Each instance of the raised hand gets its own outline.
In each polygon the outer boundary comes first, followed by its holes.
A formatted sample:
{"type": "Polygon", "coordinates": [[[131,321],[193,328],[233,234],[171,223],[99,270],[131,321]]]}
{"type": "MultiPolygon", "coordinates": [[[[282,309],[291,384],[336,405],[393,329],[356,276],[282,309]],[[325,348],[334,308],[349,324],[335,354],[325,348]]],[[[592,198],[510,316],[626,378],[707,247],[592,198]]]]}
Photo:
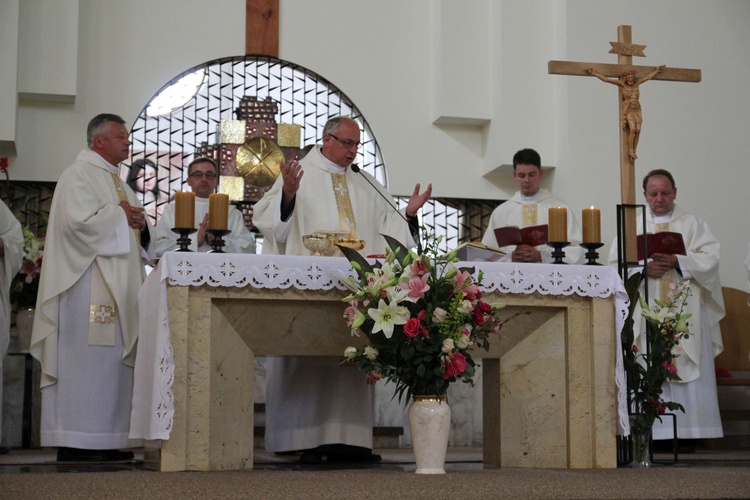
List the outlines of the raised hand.
{"type": "Polygon", "coordinates": [[[424,193],[420,194],[419,192],[421,184],[417,183],[412,194],[409,199],[406,209],[406,215],[409,217],[415,217],[418,211],[426,202],[431,196],[432,191],[432,187],[431,182],[428,186],[424,193]]]}

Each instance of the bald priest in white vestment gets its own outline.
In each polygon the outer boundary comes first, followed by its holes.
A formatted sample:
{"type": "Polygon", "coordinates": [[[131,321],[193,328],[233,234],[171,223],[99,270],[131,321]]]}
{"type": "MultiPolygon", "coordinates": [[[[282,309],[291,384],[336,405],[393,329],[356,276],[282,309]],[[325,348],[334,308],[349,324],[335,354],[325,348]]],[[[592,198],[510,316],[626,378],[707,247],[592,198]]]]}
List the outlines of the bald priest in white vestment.
{"type": "Polygon", "coordinates": [[[0,200],[0,432],[2,428],[3,374],[3,361],[8,350],[11,309],[9,294],[12,281],[22,266],[24,238],[22,229],[18,220],[4,202],[0,200]]]}
{"type": "MultiPolygon", "coordinates": [[[[570,264],[579,264],[583,256],[583,249],[578,245],[581,241],[581,230],[576,218],[569,206],[562,200],[553,196],[549,190],[539,187],[544,174],[539,153],[532,149],[528,148],[517,151],[513,158],[513,177],[519,188],[512,198],[498,206],[491,215],[488,227],[482,239],[482,243],[490,247],[498,247],[498,243],[494,230],[510,226],[525,227],[548,224],[549,208],[563,207],[567,209],[567,226],[569,246],[564,249],[566,256],[564,261],[570,264]]],[[[525,262],[529,263],[540,262],[551,263],[555,260],[552,256],[553,249],[547,245],[539,245],[535,247],[527,245],[505,246],[499,248],[507,254],[500,261],[525,262]]]]}
{"type": "MultiPolygon", "coordinates": [[[[389,235],[409,246],[415,246],[405,217],[415,221],[418,211],[431,195],[431,185],[420,195],[418,183],[402,215],[385,199],[391,199],[385,188],[365,172],[354,173],[349,167],[355,159],[360,142],[360,127],[353,119],[338,116],[328,121],[323,130],[322,145],[313,148],[301,162],[291,161],[281,167],[281,175],[269,192],[255,205],[253,221],[265,236],[263,254],[310,255],[302,241],[303,235],[321,231],[344,232],[366,242],[362,255],[385,253],[386,243],[380,233],[389,235]]],[[[268,358],[265,449],[274,452],[300,451],[302,462],[339,461],[377,461],[381,457],[372,454],[372,388],[367,386],[365,375],[356,370],[340,367],[338,358],[325,363],[319,358],[268,358]]]]}
{"type": "MultiPolygon", "coordinates": [[[[718,438],[724,436],[718,405],[714,358],[724,350],[719,322],[725,313],[722,291],[719,276],[720,244],[702,219],[686,212],[674,203],[678,192],[671,172],[660,169],[647,174],[643,182],[644,193],[648,206],[646,210],[647,233],[670,231],[682,234],[687,255],[654,254],[647,264],[649,300],[652,304],[654,299],[667,300],[669,284],[688,283],[692,293],[685,311],[692,314],[689,321],[690,338],[681,340],[683,353],[676,358],[677,373],[681,381],[667,382],[663,387],[663,399],[681,404],[686,412],[676,411],[678,438],[683,439],[718,438]]],[[[664,416],[661,423],[657,419],[653,428],[653,437],[657,440],[673,439],[672,419],[664,416]]],[[[641,308],[636,306],[634,327],[635,343],[645,352],[645,322],[641,316],[641,308]]],[[[617,261],[617,240],[612,247],[609,261],[614,265],[617,261]]],[[[640,235],[642,220],[639,215],[637,226],[640,235]]],[[[644,286],[642,281],[640,293],[643,297],[644,286]]]]}
{"type": "MultiPolygon", "coordinates": [[[[211,243],[213,236],[207,232],[210,194],[214,193],[219,180],[219,167],[213,159],[206,157],[199,157],[188,164],[188,177],[187,182],[195,196],[195,220],[199,222],[197,232],[190,235],[190,241],[189,250],[196,252],[208,252],[212,250],[211,243]]],[[[223,238],[225,242],[224,253],[255,253],[255,237],[246,227],[242,214],[235,206],[229,206],[227,227],[231,232],[223,238]]],[[[171,202],[164,210],[157,223],[156,231],[157,235],[155,246],[156,256],[161,257],[165,252],[177,249],[176,242],[178,235],[171,230],[175,227],[175,203],[171,202]]]]}
{"type": "Polygon", "coordinates": [[[154,237],[144,211],[133,192],[119,177],[117,165],[129,157],[130,142],[124,120],[117,115],[101,114],[91,119],[87,131],[88,147],[80,152],[75,162],[62,173],[56,186],[50,211],[31,347],[31,354],[40,361],[42,369],[42,401],[41,446],[58,447],[58,461],[106,461],[131,459],[133,454],[118,449],[139,446],[141,442],[128,439],[133,382],[133,370],[138,332],[138,292],[145,276],[143,243],[154,237]]]}

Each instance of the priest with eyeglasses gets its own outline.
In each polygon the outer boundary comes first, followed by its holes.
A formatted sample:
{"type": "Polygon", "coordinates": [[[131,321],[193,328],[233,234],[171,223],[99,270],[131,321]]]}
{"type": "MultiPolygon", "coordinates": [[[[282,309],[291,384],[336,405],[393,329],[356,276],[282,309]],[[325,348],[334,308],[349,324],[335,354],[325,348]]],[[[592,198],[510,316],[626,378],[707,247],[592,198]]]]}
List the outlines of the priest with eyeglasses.
{"type": "MultiPolygon", "coordinates": [[[[219,179],[219,169],[217,164],[213,159],[206,157],[199,157],[189,163],[187,183],[195,195],[195,220],[199,222],[197,232],[190,235],[190,241],[189,250],[196,252],[207,252],[211,250],[212,235],[206,231],[208,227],[209,195],[214,193],[219,179]]],[[[255,253],[255,237],[246,227],[242,214],[235,206],[230,206],[228,214],[228,228],[231,232],[224,237],[225,244],[224,253],[255,253]]],[[[156,230],[157,234],[155,249],[157,257],[161,257],[165,252],[177,249],[176,239],[178,235],[171,230],[175,227],[175,203],[171,202],[164,210],[157,224],[156,230]]]]}

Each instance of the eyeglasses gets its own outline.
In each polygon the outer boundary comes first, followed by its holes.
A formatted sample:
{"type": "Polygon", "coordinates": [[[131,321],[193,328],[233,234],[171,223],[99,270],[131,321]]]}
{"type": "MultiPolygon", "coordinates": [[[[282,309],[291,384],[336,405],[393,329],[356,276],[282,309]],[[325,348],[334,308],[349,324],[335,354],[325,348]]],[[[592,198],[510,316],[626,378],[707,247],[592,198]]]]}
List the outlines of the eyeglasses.
{"type": "Polygon", "coordinates": [[[334,135],[329,133],[328,135],[333,138],[337,141],[343,146],[348,149],[355,147],[355,148],[359,148],[360,144],[361,143],[350,140],[342,140],[338,138],[338,137],[334,135]]]}
{"type": "Polygon", "coordinates": [[[218,176],[213,172],[207,172],[195,171],[188,176],[195,179],[200,179],[205,177],[208,180],[212,180],[216,178],[218,176]]]}

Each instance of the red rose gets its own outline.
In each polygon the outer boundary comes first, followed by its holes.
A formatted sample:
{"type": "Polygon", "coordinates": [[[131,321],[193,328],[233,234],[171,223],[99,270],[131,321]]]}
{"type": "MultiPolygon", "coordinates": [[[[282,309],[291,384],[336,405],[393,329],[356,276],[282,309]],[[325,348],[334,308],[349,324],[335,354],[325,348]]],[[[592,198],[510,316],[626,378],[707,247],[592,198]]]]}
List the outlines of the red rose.
{"type": "Polygon", "coordinates": [[[473,317],[474,315],[473,321],[475,325],[482,325],[484,322],[484,315],[481,310],[477,307],[478,308],[475,308],[473,312],[473,317]]]}
{"type": "Polygon", "coordinates": [[[5,172],[6,172],[9,165],[8,158],[6,157],[2,157],[4,158],[0,158],[0,171],[5,172]]]}
{"type": "Polygon", "coordinates": [[[455,353],[447,359],[444,366],[445,370],[443,377],[443,379],[449,379],[453,377],[461,374],[465,372],[466,366],[466,359],[464,355],[460,353],[455,353]]]}
{"type": "Polygon", "coordinates": [[[420,332],[420,323],[419,319],[415,318],[411,318],[404,324],[403,328],[404,334],[408,337],[413,338],[417,336],[420,332]]]}

